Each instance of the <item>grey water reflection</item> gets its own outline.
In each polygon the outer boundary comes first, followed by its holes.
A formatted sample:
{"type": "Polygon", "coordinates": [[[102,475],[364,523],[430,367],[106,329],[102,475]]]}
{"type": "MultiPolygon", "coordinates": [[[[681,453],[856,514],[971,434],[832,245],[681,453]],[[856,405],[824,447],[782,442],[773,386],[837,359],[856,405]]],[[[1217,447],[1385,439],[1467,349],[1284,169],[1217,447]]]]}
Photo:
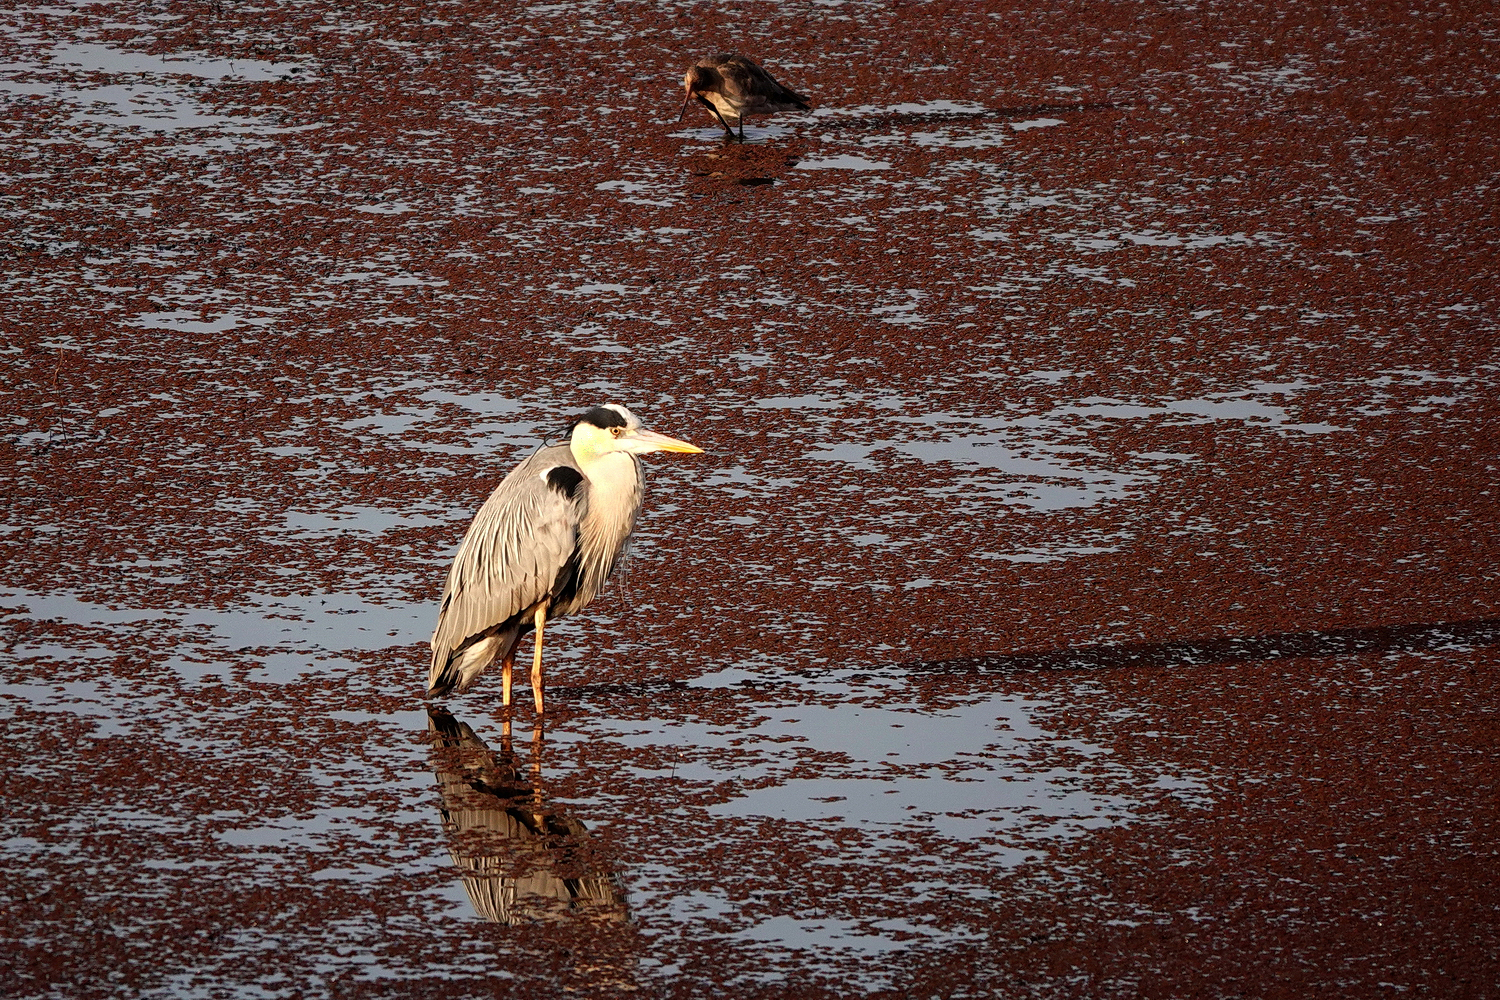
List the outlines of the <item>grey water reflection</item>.
{"type": "Polygon", "coordinates": [[[604,869],[589,853],[584,824],[564,814],[548,801],[541,785],[542,740],[540,730],[533,735],[529,767],[516,759],[507,722],[498,752],[491,750],[469,725],[440,709],[428,710],[433,768],[440,788],[442,821],[454,863],[462,870],[464,887],[477,914],[486,921],[511,925],[576,917],[619,924],[629,921],[625,890],[617,875],[604,869]]]}

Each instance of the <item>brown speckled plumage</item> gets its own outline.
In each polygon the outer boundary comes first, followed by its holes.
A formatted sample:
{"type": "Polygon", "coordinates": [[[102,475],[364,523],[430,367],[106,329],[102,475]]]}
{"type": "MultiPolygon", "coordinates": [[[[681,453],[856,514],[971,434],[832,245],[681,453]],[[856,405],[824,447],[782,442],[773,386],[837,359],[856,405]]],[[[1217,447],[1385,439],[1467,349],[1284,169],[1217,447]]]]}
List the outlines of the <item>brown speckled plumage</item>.
{"type": "Polygon", "coordinates": [[[679,117],[685,112],[689,103],[695,100],[706,108],[724,128],[727,135],[734,135],[731,124],[738,125],[740,139],[744,138],[744,118],[750,115],[810,109],[808,99],[783,85],[761,66],[743,55],[724,53],[699,59],[686,73],[684,79],[685,97],[679,117]]]}

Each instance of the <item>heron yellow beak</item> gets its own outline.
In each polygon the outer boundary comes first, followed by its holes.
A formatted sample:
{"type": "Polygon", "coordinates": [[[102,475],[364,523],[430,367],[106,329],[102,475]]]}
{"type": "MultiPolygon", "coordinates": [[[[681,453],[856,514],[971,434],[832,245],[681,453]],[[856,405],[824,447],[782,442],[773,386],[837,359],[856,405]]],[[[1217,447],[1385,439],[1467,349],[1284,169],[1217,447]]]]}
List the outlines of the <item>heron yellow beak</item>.
{"type": "Polygon", "coordinates": [[[703,453],[703,449],[684,441],[646,430],[639,430],[629,436],[630,444],[629,450],[640,453],[655,451],[665,451],[683,453],[703,453]]]}

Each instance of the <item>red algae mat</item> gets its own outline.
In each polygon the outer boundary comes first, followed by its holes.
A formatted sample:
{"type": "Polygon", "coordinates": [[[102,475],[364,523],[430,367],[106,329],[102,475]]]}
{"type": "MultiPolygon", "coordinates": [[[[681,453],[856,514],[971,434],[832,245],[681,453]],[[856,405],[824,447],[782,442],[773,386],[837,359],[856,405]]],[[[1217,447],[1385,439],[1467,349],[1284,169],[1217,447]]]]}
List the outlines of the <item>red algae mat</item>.
{"type": "Polygon", "coordinates": [[[0,582],[0,993],[8,997],[1492,997],[1500,995],[1500,550],[1500,326],[1497,321],[1500,23],[1492,4],[565,4],[56,3],[0,11],[3,195],[0,582]],[[510,466],[590,403],[616,401],[707,454],[652,457],[646,508],[627,568],[587,612],[548,629],[549,724],[500,710],[496,677],[438,706],[422,702],[426,644],[445,567],[472,512],[510,466]],[[677,122],[683,68],[723,48],[755,55],[815,109],[756,122],[733,144],[699,108],[677,122]]]}

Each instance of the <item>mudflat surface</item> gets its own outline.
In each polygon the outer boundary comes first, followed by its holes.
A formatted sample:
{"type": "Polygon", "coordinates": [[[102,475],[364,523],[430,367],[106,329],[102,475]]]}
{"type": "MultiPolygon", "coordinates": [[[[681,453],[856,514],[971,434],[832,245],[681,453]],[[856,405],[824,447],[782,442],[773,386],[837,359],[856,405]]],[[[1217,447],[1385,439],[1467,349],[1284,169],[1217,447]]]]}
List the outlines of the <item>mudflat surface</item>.
{"type": "Polygon", "coordinates": [[[18,997],[734,996],[741,997],[1492,997],[1500,993],[1500,573],[1500,333],[1496,313],[1499,21],[1491,4],[1273,3],[1248,4],[423,4],[15,3],[0,13],[0,204],[3,208],[0,589],[0,991],[18,997]],[[590,610],[548,630],[549,724],[501,712],[496,677],[430,711],[420,697],[441,579],[468,518],[506,470],[587,404],[616,401],[708,454],[656,456],[632,561],[590,610]],[[726,144],[704,112],[676,122],[683,68],[726,47],[756,55],[816,109],[751,123],[745,144],[726,144]]]}

